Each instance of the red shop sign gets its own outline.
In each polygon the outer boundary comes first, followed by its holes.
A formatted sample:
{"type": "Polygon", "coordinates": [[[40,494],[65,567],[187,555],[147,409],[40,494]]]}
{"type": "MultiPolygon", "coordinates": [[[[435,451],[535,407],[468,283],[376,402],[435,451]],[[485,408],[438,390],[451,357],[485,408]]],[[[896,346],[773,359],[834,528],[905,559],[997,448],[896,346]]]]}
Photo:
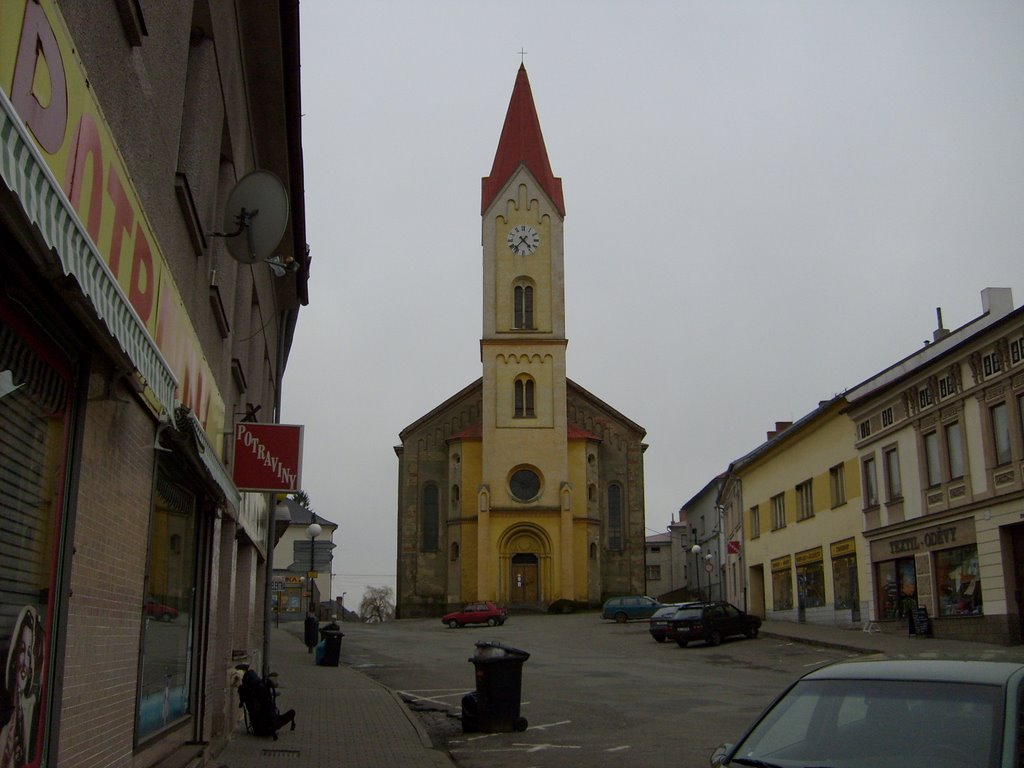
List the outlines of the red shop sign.
{"type": "Polygon", "coordinates": [[[301,471],[303,436],[303,425],[240,423],[235,426],[233,481],[240,491],[292,492],[301,489],[301,471]]]}

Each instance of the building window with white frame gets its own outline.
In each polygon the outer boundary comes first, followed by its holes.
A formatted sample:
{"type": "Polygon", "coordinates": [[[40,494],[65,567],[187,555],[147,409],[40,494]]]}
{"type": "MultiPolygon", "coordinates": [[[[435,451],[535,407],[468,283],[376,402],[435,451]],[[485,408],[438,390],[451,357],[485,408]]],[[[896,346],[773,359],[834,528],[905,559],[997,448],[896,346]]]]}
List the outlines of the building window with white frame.
{"type": "Polygon", "coordinates": [[[840,463],[830,468],[829,472],[831,503],[832,508],[838,507],[846,503],[845,474],[844,464],[840,463]]]}
{"type": "Polygon", "coordinates": [[[786,527],[785,504],[785,499],[784,494],[779,494],[771,498],[772,518],[772,530],[777,530],[786,527]]]}
{"type": "Polygon", "coordinates": [[[871,455],[863,460],[862,464],[864,508],[871,508],[879,505],[879,497],[878,493],[876,465],[874,455],[871,455]]]}
{"type": "Polygon", "coordinates": [[[1010,463],[1012,459],[1008,406],[1005,402],[996,405],[990,409],[994,449],[996,465],[1000,466],[1010,463]]]}
{"type": "Polygon", "coordinates": [[[797,520],[804,520],[814,516],[813,488],[811,479],[808,480],[796,486],[797,508],[797,520]]]}
{"type": "Polygon", "coordinates": [[[889,503],[901,501],[903,497],[902,490],[898,448],[894,447],[885,450],[883,454],[886,484],[886,498],[889,503]]]}
{"type": "Polygon", "coordinates": [[[935,488],[941,485],[942,479],[938,437],[937,433],[933,431],[928,433],[923,436],[927,481],[929,488],[935,488]]]}
{"type": "Polygon", "coordinates": [[[756,539],[760,537],[760,528],[759,505],[754,505],[750,510],[750,539],[756,539]]]}
{"type": "Polygon", "coordinates": [[[945,426],[945,432],[948,454],[948,462],[950,479],[955,480],[963,478],[965,471],[965,461],[961,425],[958,421],[945,426]]]}

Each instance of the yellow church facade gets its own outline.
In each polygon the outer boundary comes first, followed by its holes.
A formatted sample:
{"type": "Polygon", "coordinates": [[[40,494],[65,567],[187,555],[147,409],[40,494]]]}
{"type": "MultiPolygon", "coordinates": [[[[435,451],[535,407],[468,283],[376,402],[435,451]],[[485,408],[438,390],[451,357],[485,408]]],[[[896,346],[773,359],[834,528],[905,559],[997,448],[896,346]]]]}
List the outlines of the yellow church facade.
{"type": "Polygon", "coordinates": [[[643,429],[566,377],[563,228],[565,214],[561,180],[552,174],[525,69],[520,67],[491,172],[482,183],[483,318],[480,350],[482,377],[400,432],[399,461],[397,614],[401,617],[433,615],[465,602],[486,599],[529,609],[598,604],[609,595],[644,592],[643,429]]]}

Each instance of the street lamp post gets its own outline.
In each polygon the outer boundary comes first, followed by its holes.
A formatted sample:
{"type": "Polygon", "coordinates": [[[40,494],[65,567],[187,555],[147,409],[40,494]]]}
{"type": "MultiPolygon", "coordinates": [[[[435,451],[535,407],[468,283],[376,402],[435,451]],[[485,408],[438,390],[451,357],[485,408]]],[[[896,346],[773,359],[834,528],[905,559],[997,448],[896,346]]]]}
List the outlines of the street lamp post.
{"type": "Polygon", "coordinates": [[[697,580],[697,594],[698,600],[701,600],[700,572],[701,568],[700,554],[702,549],[700,544],[695,544],[691,547],[691,551],[694,555],[695,559],[695,568],[697,580]]]}
{"type": "Polygon", "coordinates": [[[310,566],[307,576],[308,590],[309,594],[308,599],[307,612],[314,611],[313,598],[314,593],[313,586],[313,581],[315,577],[315,540],[322,532],[322,528],[316,521],[315,515],[313,515],[311,524],[306,528],[306,535],[310,540],[311,545],[310,566]]]}

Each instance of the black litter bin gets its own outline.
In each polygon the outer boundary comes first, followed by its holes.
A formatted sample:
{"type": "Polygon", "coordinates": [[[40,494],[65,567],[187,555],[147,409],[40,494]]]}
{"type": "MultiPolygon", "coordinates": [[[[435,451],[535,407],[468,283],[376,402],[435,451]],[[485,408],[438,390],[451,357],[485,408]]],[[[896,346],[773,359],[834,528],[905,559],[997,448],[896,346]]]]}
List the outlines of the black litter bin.
{"type": "Polygon", "coordinates": [[[320,664],[324,666],[332,666],[337,667],[339,663],[341,644],[343,635],[337,623],[332,622],[319,630],[321,638],[324,643],[324,652],[320,664]]]}
{"type": "Polygon", "coordinates": [[[522,665],[530,657],[527,652],[491,641],[476,642],[477,653],[469,659],[475,666],[476,690],[462,699],[463,732],[484,732],[489,733],[523,731],[527,729],[527,720],[520,716],[522,665]]]}

